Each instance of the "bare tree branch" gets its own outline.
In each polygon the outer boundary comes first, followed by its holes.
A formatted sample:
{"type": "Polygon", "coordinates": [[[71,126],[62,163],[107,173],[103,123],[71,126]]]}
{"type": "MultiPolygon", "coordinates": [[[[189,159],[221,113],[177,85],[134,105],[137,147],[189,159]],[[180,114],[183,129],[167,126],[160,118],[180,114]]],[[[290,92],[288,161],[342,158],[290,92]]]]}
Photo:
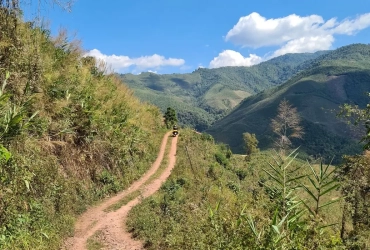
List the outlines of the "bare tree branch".
{"type": "Polygon", "coordinates": [[[271,120],[271,127],[274,133],[278,136],[278,140],[275,142],[280,149],[284,150],[291,145],[291,138],[297,138],[301,139],[304,133],[303,128],[300,124],[301,120],[296,108],[295,108],[285,99],[280,102],[278,109],[278,113],[275,118],[271,120]]]}

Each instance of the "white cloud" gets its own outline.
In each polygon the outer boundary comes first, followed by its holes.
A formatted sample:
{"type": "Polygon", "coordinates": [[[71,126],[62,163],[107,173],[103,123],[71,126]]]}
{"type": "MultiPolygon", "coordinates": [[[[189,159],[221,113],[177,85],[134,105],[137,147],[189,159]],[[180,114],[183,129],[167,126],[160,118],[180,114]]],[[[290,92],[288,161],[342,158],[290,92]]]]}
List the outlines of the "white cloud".
{"type": "Polygon", "coordinates": [[[231,50],[225,50],[222,52],[216,57],[211,61],[209,67],[211,68],[215,68],[227,66],[249,66],[260,63],[262,60],[262,58],[254,54],[250,54],[249,57],[245,57],[238,52],[231,50]]]}
{"type": "Polygon", "coordinates": [[[338,34],[347,35],[352,35],[361,30],[370,27],[370,13],[363,14],[351,19],[348,18],[339,22],[334,18],[325,21],[321,16],[313,15],[303,17],[293,14],[285,17],[273,19],[267,19],[258,13],[254,12],[249,15],[240,18],[238,22],[226,35],[225,40],[244,47],[258,48],[268,46],[282,46],[272,54],[276,56],[288,53],[311,52],[322,50],[330,49],[334,41],[334,36],[338,34]]]}
{"type": "Polygon", "coordinates": [[[149,56],[144,56],[136,58],[131,58],[127,56],[108,55],[102,54],[98,49],[94,49],[85,54],[85,56],[92,56],[105,62],[110,66],[116,71],[118,72],[126,70],[130,67],[133,66],[142,71],[149,69],[157,69],[163,66],[181,66],[186,62],[182,59],[174,58],[166,58],[163,56],[156,54],[149,56]]]}
{"type": "Polygon", "coordinates": [[[304,37],[290,41],[280,48],[273,53],[272,57],[274,57],[282,55],[289,53],[298,53],[311,52],[315,52],[320,50],[329,49],[334,41],[334,40],[333,36],[329,35],[325,36],[305,37],[304,37]]]}
{"type": "Polygon", "coordinates": [[[370,25],[370,13],[367,13],[359,16],[355,19],[349,20],[351,19],[347,19],[338,24],[337,25],[333,30],[333,33],[337,34],[341,34],[352,35],[357,32],[364,29],[369,27],[370,25]]]}

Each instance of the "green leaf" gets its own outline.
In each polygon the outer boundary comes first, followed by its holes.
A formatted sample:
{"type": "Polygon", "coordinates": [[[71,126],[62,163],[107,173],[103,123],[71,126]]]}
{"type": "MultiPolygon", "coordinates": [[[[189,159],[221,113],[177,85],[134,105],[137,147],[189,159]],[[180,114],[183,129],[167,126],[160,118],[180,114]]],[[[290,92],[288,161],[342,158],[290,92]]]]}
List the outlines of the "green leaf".
{"type": "Polygon", "coordinates": [[[335,199],[320,206],[318,207],[321,208],[322,208],[334,203],[340,201],[338,200],[342,199],[342,197],[338,197],[340,198],[335,199]]]}
{"type": "Polygon", "coordinates": [[[308,175],[304,175],[296,177],[295,177],[288,180],[286,183],[289,183],[296,180],[306,177],[308,175]]]}
{"type": "Polygon", "coordinates": [[[274,180],[281,186],[283,186],[283,185],[281,181],[282,180],[280,180],[276,177],[267,171],[268,170],[263,169],[264,173],[265,172],[274,180]]]}
{"type": "Polygon", "coordinates": [[[276,169],[272,164],[268,162],[269,165],[281,178],[282,176],[281,172],[276,169]]]}
{"type": "Polygon", "coordinates": [[[325,176],[323,176],[325,177],[321,180],[324,181],[328,178],[330,177],[330,175],[334,173],[337,169],[336,166],[330,173],[325,176]]]}
{"type": "Polygon", "coordinates": [[[280,235],[280,233],[279,229],[276,225],[272,225],[272,227],[275,231],[276,233],[280,235]]]}
{"type": "Polygon", "coordinates": [[[321,185],[321,189],[323,189],[328,186],[338,181],[335,179],[334,179],[330,181],[321,185]]]}
{"type": "Polygon", "coordinates": [[[277,208],[274,213],[274,214],[272,222],[273,225],[276,225],[277,222],[278,210],[277,208]]]}
{"type": "MultiPolygon", "coordinates": [[[[299,145],[299,147],[292,151],[286,158],[287,159],[291,157],[300,147],[299,145]]],[[[297,154],[292,158],[297,158],[295,157],[299,154],[297,154]]]]}
{"type": "Polygon", "coordinates": [[[337,184],[333,186],[322,192],[321,195],[322,196],[331,191],[339,186],[339,184],[337,184]]]}
{"type": "Polygon", "coordinates": [[[28,180],[24,179],[25,184],[28,191],[30,191],[30,184],[28,180]]]}
{"type": "Polygon", "coordinates": [[[11,154],[4,146],[0,145],[0,160],[2,160],[2,159],[6,161],[4,162],[8,162],[12,155],[11,154]]]}
{"type": "Polygon", "coordinates": [[[312,164],[308,164],[311,170],[314,175],[316,180],[319,182],[319,178],[316,172],[311,165],[312,164]]]}
{"type": "Polygon", "coordinates": [[[29,121],[33,119],[39,112],[40,111],[36,111],[29,119],[29,121]]]}
{"type": "Polygon", "coordinates": [[[312,193],[310,189],[303,185],[302,186],[303,188],[306,192],[308,194],[317,202],[318,200],[318,198],[312,193]]]}
{"type": "Polygon", "coordinates": [[[303,209],[299,211],[293,216],[288,219],[288,223],[290,224],[295,222],[303,215],[305,210],[304,211],[303,209]]]}
{"type": "Polygon", "coordinates": [[[46,238],[49,239],[49,237],[46,233],[42,232],[41,234],[46,238]]]}
{"type": "Polygon", "coordinates": [[[23,115],[19,114],[15,116],[10,120],[10,121],[9,125],[12,126],[19,124],[22,120],[23,119],[23,115]]]}
{"type": "Polygon", "coordinates": [[[290,165],[295,159],[297,157],[298,153],[288,162],[288,164],[283,168],[286,169],[290,166],[290,165]]]}
{"type": "Polygon", "coordinates": [[[251,215],[248,215],[247,222],[251,230],[257,239],[259,240],[261,233],[261,231],[259,234],[255,226],[254,220],[251,217],[251,215]]]}
{"type": "Polygon", "coordinates": [[[316,184],[311,178],[311,177],[308,176],[309,181],[310,181],[314,188],[315,188],[318,192],[319,188],[316,184]]]}
{"type": "Polygon", "coordinates": [[[310,213],[314,216],[316,215],[312,209],[306,204],[307,203],[302,200],[303,205],[305,206],[310,213]]]}

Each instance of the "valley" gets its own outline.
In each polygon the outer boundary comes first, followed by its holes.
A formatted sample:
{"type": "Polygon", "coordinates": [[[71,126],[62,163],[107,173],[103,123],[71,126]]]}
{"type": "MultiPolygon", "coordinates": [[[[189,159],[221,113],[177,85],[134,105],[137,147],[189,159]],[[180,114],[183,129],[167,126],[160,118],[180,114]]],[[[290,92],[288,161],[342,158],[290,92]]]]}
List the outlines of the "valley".
{"type": "MultiPolygon", "coordinates": [[[[267,11],[265,3],[235,0],[206,3],[201,1],[171,2],[158,1],[136,2],[114,1],[104,5],[97,1],[76,1],[76,13],[71,9],[72,1],[34,1],[0,0],[0,249],[81,250],[146,249],[150,250],[197,249],[252,249],[261,250],[332,249],[345,250],[370,249],[370,45],[366,43],[366,28],[370,27],[370,13],[327,19],[318,14],[301,16],[318,7],[310,2],[292,2],[288,5],[269,2],[271,10],[267,11]],[[79,31],[84,44],[65,29],[55,30],[60,22],[79,31]],[[43,14],[51,16],[55,23],[49,23],[43,14]],[[267,12],[264,18],[257,10],[267,12]],[[252,11],[247,16],[241,10],[252,11]]],[[[329,5],[320,5],[320,10],[351,15],[365,9],[364,3],[346,6],[338,2],[329,5]]]]}

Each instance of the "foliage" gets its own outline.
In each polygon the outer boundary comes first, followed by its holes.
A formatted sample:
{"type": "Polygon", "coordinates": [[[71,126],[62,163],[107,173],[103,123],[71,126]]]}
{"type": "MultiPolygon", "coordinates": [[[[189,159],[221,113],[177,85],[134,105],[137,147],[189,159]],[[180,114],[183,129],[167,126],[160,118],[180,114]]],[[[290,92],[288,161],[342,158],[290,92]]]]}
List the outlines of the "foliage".
{"type": "Polygon", "coordinates": [[[0,8],[1,41],[0,46],[0,81],[2,82],[0,98],[0,249],[59,249],[63,238],[72,232],[74,218],[81,213],[91,204],[123,189],[144,173],[157,154],[157,148],[164,131],[160,110],[153,106],[141,103],[133,94],[115,75],[110,74],[94,60],[88,59],[84,60],[82,50],[76,42],[70,42],[66,33],[62,31],[56,38],[51,38],[49,31],[32,23],[22,23],[17,13],[12,15],[0,8]]]}
{"type": "MultiPolygon", "coordinates": [[[[357,105],[351,105],[347,103],[342,105],[339,113],[338,114],[339,117],[344,117],[350,121],[351,121],[356,125],[363,124],[366,130],[365,134],[362,138],[361,142],[365,143],[363,147],[364,150],[369,150],[370,148],[370,104],[366,104],[366,108],[362,109],[357,105]]],[[[370,93],[366,94],[370,97],[370,93]]]]}
{"type": "Polygon", "coordinates": [[[169,107],[168,106],[167,110],[164,115],[164,120],[166,125],[168,129],[170,128],[178,122],[176,114],[176,112],[173,108],[169,107]]]}
{"type": "Polygon", "coordinates": [[[303,203],[311,214],[317,218],[321,209],[335,202],[339,202],[339,198],[330,201],[322,204],[322,197],[326,194],[330,192],[339,187],[339,183],[338,183],[336,178],[331,177],[337,169],[335,168],[329,172],[330,163],[324,168],[322,161],[320,164],[319,171],[315,171],[312,165],[308,164],[309,167],[312,172],[313,178],[308,176],[309,181],[312,186],[312,189],[306,185],[303,184],[302,186],[314,203],[315,204],[312,209],[307,203],[303,201],[303,203]]]}
{"type": "MultiPolygon", "coordinates": [[[[240,155],[232,155],[228,160],[225,154],[227,146],[207,140],[203,140],[202,136],[188,129],[184,129],[181,139],[178,144],[176,165],[169,179],[161,190],[131,210],[127,224],[129,229],[135,237],[142,239],[147,249],[316,249],[341,249],[341,242],[338,228],[332,227],[320,231],[312,226],[312,220],[301,200],[312,206],[311,200],[305,200],[307,195],[299,185],[303,184],[313,189],[306,176],[313,178],[311,170],[304,167],[304,163],[295,157],[297,150],[285,160],[277,153],[272,159],[269,152],[259,152],[252,155],[250,162],[246,163],[240,155]],[[217,162],[216,154],[230,162],[226,165],[222,165],[217,162]],[[267,174],[263,169],[272,174],[276,180],[267,174]],[[189,165],[189,156],[194,169],[189,165]],[[270,161],[271,166],[265,164],[270,161]],[[319,233],[315,234],[316,229],[319,233]]],[[[341,218],[341,212],[336,202],[328,206],[330,210],[323,208],[321,216],[323,222],[339,222],[341,218]]],[[[323,201],[333,198],[334,194],[330,192],[324,195],[323,201]]]]}
{"type": "Polygon", "coordinates": [[[246,154],[249,155],[250,155],[259,151],[258,146],[258,141],[255,134],[251,134],[247,132],[245,133],[243,133],[243,139],[245,144],[246,154]]]}
{"type": "Polygon", "coordinates": [[[368,235],[370,234],[370,218],[369,214],[370,208],[370,158],[367,152],[367,155],[346,156],[343,164],[340,169],[340,179],[343,184],[342,191],[346,202],[344,206],[343,218],[341,232],[341,237],[351,249],[367,249],[370,247],[370,243],[368,235]]]}
{"type": "Polygon", "coordinates": [[[272,118],[276,117],[276,108],[282,100],[286,99],[297,111],[301,118],[301,123],[304,127],[305,133],[302,140],[291,138],[292,147],[301,146],[301,150],[315,157],[321,157],[329,160],[335,155],[334,164],[340,163],[342,154],[355,154],[361,152],[361,147],[358,143],[358,139],[363,135],[362,129],[351,126],[343,120],[338,119],[336,115],[339,110],[338,106],[347,103],[357,105],[361,109],[365,108],[368,101],[367,97],[364,93],[369,92],[370,70],[369,58],[370,45],[361,44],[345,46],[315,59],[315,63],[308,64],[297,74],[282,85],[268,89],[247,98],[226,116],[212,125],[206,132],[211,134],[217,141],[229,144],[234,153],[244,153],[244,143],[242,134],[246,131],[256,134],[259,141],[259,146],[262,151],[272,147],[271,142],[276,134],[269,131],[272,118]],[[347,64],[350,59],[352,64],[347,64]]]}
{"type": "Polygon", "coordinates": [[[338,116],[345,118],[356,125],[364,125],[363,135],[361,141],[364,142],[364,151],[363,155],[348,156],[344,156],[344,161],[340,169],[339,177],[342,183],[342,192],[345,197],[345,200],[341,232],[341,237],[350,249],[365,249],[370,247],[370,243],[368,235],[370,234],[369,222],[370,200],[369,192],[370,190],[370,162],[369,158],[370,140],[370,105],[367,98],[367,105],[362,105],[362,109],[357,105],[346,104],[342,105],[338,116]]]}
{"type": "Polygon", "coordinates": [[[280,84],[286,81],[304,67],[297,68],[304,62],[312,60],[326,53],[326,51],[311,53],[303,53],[287,54],[250,67],[225,67],[213,69],[200,68],[189,74],[169,74],[161,75],[148,72],[137,75],[129,74],[119,75],[122,79],[135,93],[141,100],[154,104],[160,108],[164,113],[169,105],[177,110],[180,124],[187,125],[195,128],[199,131],[203,131],[211,125],[217,120],[225,116],[229,111],[240,103],[244,98],[257,93],[263,90],[280,84]]]}

